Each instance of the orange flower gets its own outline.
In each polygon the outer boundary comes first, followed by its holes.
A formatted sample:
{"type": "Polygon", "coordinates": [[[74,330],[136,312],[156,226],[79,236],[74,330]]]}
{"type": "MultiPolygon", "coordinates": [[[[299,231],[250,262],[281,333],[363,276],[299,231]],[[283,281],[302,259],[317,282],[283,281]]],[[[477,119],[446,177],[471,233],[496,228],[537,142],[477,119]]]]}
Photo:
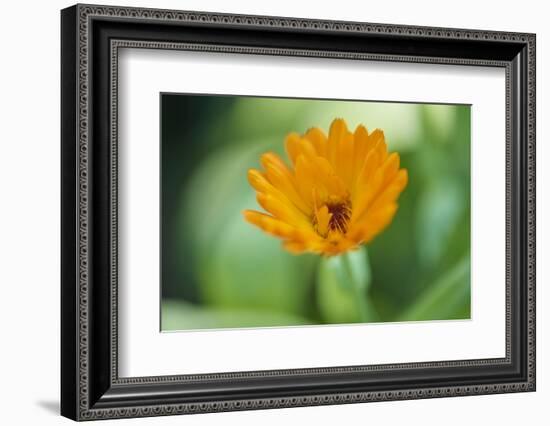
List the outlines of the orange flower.
{"type": "Polygon", "coordinates": [[[309,129],[303,136],[293,132],[286,137],[286,152],[292,163],[289,168],[276,153],[269,152],[262,155],[260,161],[265,171],[252,169],[248,170],[248,180],[257,193],[258,204],[270,214],[249,210],[243,212],[246,220],[269,234],[282,239],[286,249],[293,253],[311,252],[324,255],[337,255],[369,242],[390,224],[397,210],[397,199],[408,183],[407,169],[400,169],[400,159],[398,153],[388,153],[383,132],[378,129],[369,134],[364,126],[360,125],[352,134],[343,119],[335,119],[331,124],[328,137],[318,128],[309,129]]]}

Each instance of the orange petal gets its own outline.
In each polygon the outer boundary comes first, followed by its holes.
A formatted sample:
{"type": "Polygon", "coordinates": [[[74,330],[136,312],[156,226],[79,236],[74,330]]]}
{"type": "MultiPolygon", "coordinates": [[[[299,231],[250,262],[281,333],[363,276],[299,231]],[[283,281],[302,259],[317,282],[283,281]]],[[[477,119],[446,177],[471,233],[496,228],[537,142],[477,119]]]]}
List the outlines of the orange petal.
{"type": "MultiPolygon", "coordinates": [[[[375,195],[369,193],[367,197],[363,199],[363,203],[354,208],[350,222],[352,227],[361,227],[361,224],[368,223],[371,219],[371,215],[375,212],[382,210],[388,206],[396,204],[396,202],[408,182],[408,175],[407,170],[401,169],[396,174],[390,183],[384,187],[375,195]]],[[[382,174],[380,169],[377,173],[377,182],[381,181],[382,174]]]]}
{"type": "Polygon", "coordinates": [[[351,185],[352,181],[354,158],[353,159],[354,149],[354,138],[352,133],[346,132],[340,142],[340,144],[337,150],[337,155],[335,167],[337,175],[340,177],[345,184],[347,188],[351,190],[351,185]]]}
{"type": "Polygon", "coordinates": [[[375,129],[369,136],[369,140],[368,145],[369,145],[368,149],[372,149],[374,147],[381,141],[385,143],[385,136],[383,131],[379,129],[375,129]]]}
{"type": "Polygon", "coordinates": [[[395,176],[399,167],[399,157],[397,153],[392,153],[381,166],[376,165],[379,159],[380,151],[374,150],[369,153],[368,158],[361,173],[356,182],[353,202],[355,207],[354,216],[357,218],[379,194],[391,181],[395,176]]]}
{"type": "Polygon", "coordinates": [[[357,244],[370,242],[373,238],[385,229],[391,222],[396,212],[398,207],[396,203],[389,203],[378,209],[369,211],[361,222],[353,225],[348,234],[350,239],[354,240],[357,244]]]}
{"type": "Polygon", "coordinates": [[[302,211],[307,215],[310,215],[312,211],[310,206],[301,196],[298,191],[295,179],[293,175],[280,158],[275,153],[266,153],[261,158],[261,162],[265,169],[267,178],[274,187],[286,195],[286,197],[302,211]]]}
{"type": "Polygon", "coordinates": [[[314,190],[317,186],[315,180],[315,175],[310,163],[304,155],[300,155],[297,159],[295,170],[296,181],[299,193],[303,199],[307,202],[310,207],[313,206],[313,194],[314,190]]]}
{"type": "Polygon", "coordinates": [[[304,214],[291,204],[285,202],[270,194],[260,193],[257,194],[258,203],[267,211],[277,218],[293,226],[298,227],[311,228],[311,224],[308,218],[304,214]]]}
{"type": "Polygon", "coordinates": [[[339,148],[342,140],[348,132],[347,125],[343,119],[335,119],[331,124],[329,131],[327,150],[327,158],[331,164],[335,165],[338,153],[339,148]]]}
{"type": "Polygon", "coordinates": [[[324,237],[328,234],[328,228],[332,215],[329,211],[327,206],[323,205],[322,207],[315,212],[317,223],[316,229],[319,234],[324,237]]]}
{"type": "Polygon", "coordinates": [[[367,154],[369,149],[369,143],[368,130],[362,125],[358,125],[354,133],[354,154],[353,171],[352,175],[354,180],[355,180],[361,169],[366,159],[367,154]]]}
{"type": "Polygon", "coordinates": [[[287,154],[291,160],[293,164],[296,164],[297,157],[300,155],[303,155],[307,157],[311,157],[317,155],[316,150],[311,141],[304,139],[296,133],[292,133],[287,136],[285,141],[285,145],[287,154]]]}
{"type": "Polygon", "coordinates": [[[311,159],[312,171],[317,188],[320,192],[324,192],[323,197],[326,199],[329,195],[342,198],[346,197],[348,194],[346,187],[340,178],[336,174],[332,166],[326,158],[318,156],[311,159]]]}
{"type": "MultiPolygon", "coordinates": [[[[282,203],[305,215],[306,217],[310,216],[308,210],[305,211],[301,209],[299,205],[298,205],[289,198],[287,194],[281,191],[271,184],[264,175],[264,174],[254,169],[250,169],[248,173],[248,180],[252,187],[259,193],[270,195],[274,197],[282,203]]],[[[300,198],[299,200],[303,205],[303,202],[300,198]]]]}
{"type": "Polygon", "coordinates": [[[396,175],[393,179],[380,193],[373,201],[370,206],[369,209],[375,210],[379,208],[383,207],[383,205],[392,203],[396,201],[403,190],[407,184],[408,178],[407,170],[401,169],[396,175]]]}
{"type": "Polygon", "coordinates": [[[252,210],[244,210],[243,214],[246,220],[250,223],[258,227],[267,233],[271,235],[283,238],[291,238],[296,235],[296,229],[288,224],[263,213],[252,210]]]}
{"type": "Polygon", "coordinates": [[[377,169],[379,162],[378,152],[371,150],[367,155],[367,157],[355,181],[354,186],[352,189],[352,201],[354,205],[361,204],[361,199],[367,196],[366,192],[370,181],[374,175],[377,169]]]}
{"type": "Polygon", "coordinates": [[[388,156],[386,160],[382,166],[383,172],[383,181],[382,185],[384,186],[388,184],[395,176],[399,168],[400,164],[400,158],[398,153],[394,152],[388,156]]]}
{"type": "Polygon", "coordinates": [[[256,191],[263,192],[268,192],[274,190],[276,190],[270,182],[266,178],[261,172],[255,169],[249,169],[247,176],[248,180],[250,184],[256,191]]]}
{"type": "Polygon", "coordinates": [[[310,128],[303,137],[308,139],[314,146],[318,156],[326,157],[327,153],[327,138],[323,131],[318,128],[310,128]]]}
{"type": "Polygon", "coordinates": [[[388,154],[387,147],[383,133],[381,135],[381,138],[379,134],[377,141],[376,139],[376,141],[373,149],[376,150],[376,151],[379,156],[381,162],[383,163],[386,159],[388,154]]]}
{"type": "Polygon", "coordinates": [[[283,245],[286,250],[293,254],[300,254],[305,252],[308,251],[308,246],[303,242],[291,240],[283,241],[283,245]]]}
{"type": "Polygon", "coordinates": [[[312,251],[311,246],[318,243],[320,238],[315,232],[296,228],[280,220],[266,214],[252,210],[244,210],[243,214],[246,220],[268,234],[280,238],[284,240],[285,248],[287,243],[289,245],[288,249],[296,253],[306,251],[312,251]],[[301,249],[297,250],[300,245],[301,249]]]}
{"type": "Polygon", "coordinates": [[[283,174],[290,178],[292,177],[292,173],[282,159],[276,153],[272,152],[265,152],[260,158],[260,162],[265,169],[269,166],[276,168],[283,174]]]}
{"type": "Polygon", "coordinates": [[[327,239],[323,239],[320,244],[315,247],[315,251],[321,254],[329,256],[336,255],[346,252],[355,248],[357,245],[354,241],[340,235],[337,238],[331,239],[330,234],[327,239]]]}

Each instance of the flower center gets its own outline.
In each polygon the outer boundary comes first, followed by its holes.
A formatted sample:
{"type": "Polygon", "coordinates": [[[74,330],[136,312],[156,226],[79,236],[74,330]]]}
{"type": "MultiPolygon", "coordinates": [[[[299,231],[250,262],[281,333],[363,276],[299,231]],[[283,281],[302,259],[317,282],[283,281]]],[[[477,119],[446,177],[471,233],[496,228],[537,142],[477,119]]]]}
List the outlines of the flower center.
{"type": "Polygon", "coordinates": [[[327,203],[326,205],[331,216],[328,226],[330,230],[334,231],[338,231],[344,235],[347,230],[348,223],[351,216],[351,201],[343,201],[345,202],[333,203],[327,203]]]}

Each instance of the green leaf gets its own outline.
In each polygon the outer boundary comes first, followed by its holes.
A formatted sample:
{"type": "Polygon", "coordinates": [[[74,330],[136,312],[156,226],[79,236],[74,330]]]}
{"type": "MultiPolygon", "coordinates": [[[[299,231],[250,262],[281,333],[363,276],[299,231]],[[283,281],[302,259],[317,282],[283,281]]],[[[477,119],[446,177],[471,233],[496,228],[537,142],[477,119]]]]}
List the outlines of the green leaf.
{"type": "Polygon", "coordinates": [[[246,145],[219,150],[217,154],[211,156],[198,167],[186,191],[182,204],[181,244],[186,246],[188,256],[180,261],[192,265],[198,299],[206,306],[229,310],[262,310],[288,313],[292,315],[310,316],[313,310],[310,292],[313,284],[314,262],[318,259],[312,255],[292,255],[282,248],[280,240],[264,233],[244,219],[242,211],[246,209],[259,209],[254,190],[247,181],[247,170],[251,167],[256,167],[261,153],[272,148],[275,143],[269,140],[258,140],[256,145],[246,145]]]}
{"type": "Polygon", "coordinates": [[[304,318],[296,315],[292,315],[274,311],[246,309],[235,309],[205,308],[183,302],[167,299],[162,300],[161,315],[161,331],[168,331],[186,330],[199,329],[228,328],[251,327],[266,327],[287,326],[306,325],[311,323],[304,318]]]}
{"type": "Polygon", "coordinates": [[[470,258],[468,254],[440,279],[428,288],[409,309],[402,314],[398,320],[402,321],[440,320],[455,319],[466,319],[470,317],[470,258]]]}
{"type": "Polygon", "coordinates": [[[245,221],[240,210],[228,212],[224,232],[217,236],[211,251],[200,256],[197,276],[203,301],[208,305],[229,309],[247,309],[285,312],[298,315],[307,315],[314,270],[315,257],[311,255],[292,255],[283,249],[279,240],[263,233],[245,221]]]}
{"type": "Polygon", "coordinates": [[[416,241],[420,260],[426,268],[435,268],[441,260],[447,246],[453,243],[449,238],[460,219],[462,214],[468,207],[464,191],[459,182],[451,179],[442,179],[432,181],[417,201],[418,205],[416,231],[420,238],[416,241]]]}

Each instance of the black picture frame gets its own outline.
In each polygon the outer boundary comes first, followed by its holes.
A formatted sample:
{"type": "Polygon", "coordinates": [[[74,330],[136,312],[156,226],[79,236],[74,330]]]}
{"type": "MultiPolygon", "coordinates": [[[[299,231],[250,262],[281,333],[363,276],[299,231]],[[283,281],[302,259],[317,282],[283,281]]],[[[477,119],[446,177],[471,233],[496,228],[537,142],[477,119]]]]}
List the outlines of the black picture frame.
{"type": "Polygon", "coordinates": [[[75,420],[83,420],[208,412],[499,393],[535,390],[535,34],[298,19],[89,5],[78,4],[61,11],[61,133],[62,189],[61,376],[61,414],[75,420]],[[505,358],[364,366],[352,366],[197,375],[123,378],[118,377],[117,340],[117,157],[116,134],[117,52],[120,47],[193,50],[367,60],[503,67],[506,71],[506,238],[506,354],[505,358]]]}

